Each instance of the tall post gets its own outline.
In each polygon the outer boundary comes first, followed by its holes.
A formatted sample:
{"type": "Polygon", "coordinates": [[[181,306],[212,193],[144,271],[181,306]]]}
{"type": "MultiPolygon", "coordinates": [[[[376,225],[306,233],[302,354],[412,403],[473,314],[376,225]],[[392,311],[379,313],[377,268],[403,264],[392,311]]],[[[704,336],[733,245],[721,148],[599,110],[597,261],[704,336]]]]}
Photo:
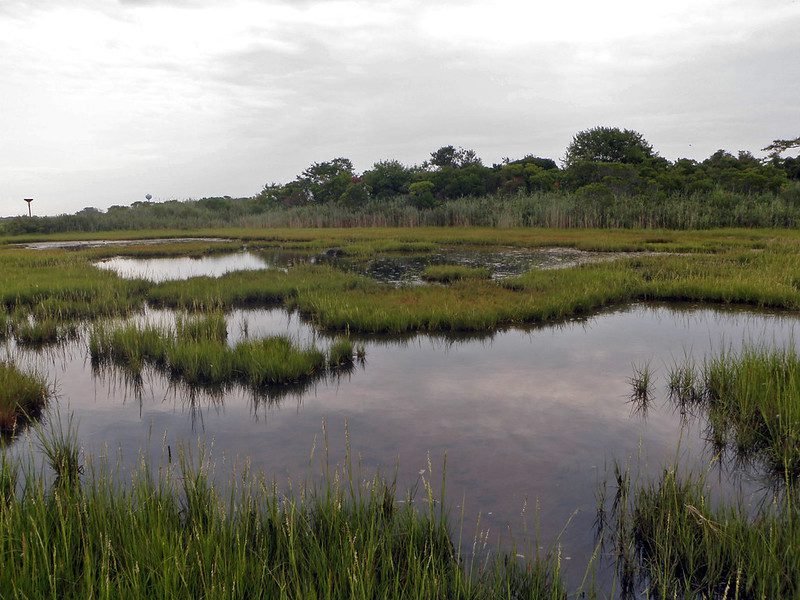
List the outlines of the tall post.
{"type": "Polygon", "coordinates": [[[32,198],[25,198],[24,200],[28,205],[29,217],[33,216],[32,215],[31,210],[31,204],[33,200],[32,198]]]}

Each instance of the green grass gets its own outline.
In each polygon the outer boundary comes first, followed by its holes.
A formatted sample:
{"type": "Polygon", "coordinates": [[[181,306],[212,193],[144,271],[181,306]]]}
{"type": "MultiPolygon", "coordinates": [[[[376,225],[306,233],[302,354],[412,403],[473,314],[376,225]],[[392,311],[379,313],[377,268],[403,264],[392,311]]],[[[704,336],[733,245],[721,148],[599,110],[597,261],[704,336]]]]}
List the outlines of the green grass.
{"type": "Polygon", "coordinates": [[[793,494],[753,511],[740,504],[715,504],[709,495],[704,476],[678,477],[674,469],[669,469],[655,482],[626,489],[630,482],[624,480],[621,497],[616,498],[616,521],[613,536],[617,564],[624,591],[647,589],[649,598],[797,598],[800,593],[800,522],[797,503],[793,494]]]}
{"type": "Polygon", "coordinates": [[[227,339],[227,327],[224,313],[218,312],[202,315],[194,315],[176,314],[175,330],[177,338],[181,339],[194,341],[209,340],[223,342],[227,339]]]}
{"type": "Polygon", "coordinates": [[[53,472],[74,474],[49,486],[47,473],[41,468],[26,468],[2,452],[0,466],[0,527],[0,586],[4,598],[341,598],[566,599],[557,555],[539,551],[524,561],[513,552],[463,558],[445,507],[444,486],[437,498],[429,481],[423,481],[422,498],[398,491],[390,480],[353,471],[347,459],[345,466],[293,487],[297,492],[286,496],[264,475],[237,468],[227,484],[219,484],[203,450],[197,458],[180,450],[177,463],[145,464],[129,477],[121,477],[104,463],[86,455],[84,465],[73,463],[76,437],[63,429],[41,434],[53,472]]]}
{"type": "Polygon", "coordinates": [[[746,346],[739,351],[726,350],[698,365],[688,362],[674,367],[669,377],[671,397],[685,411],[697,406],[703,408],[708,417],[710,438],[717,452],[730,451],[737,459],[760,464],[779,479],[793,483],[800,477],[800,358],[794,349],[776,349],[764,347],[746,346]]]}
{"type": "Polygon", "coordinates": [[[11,327],[15,340],[20,346],[37,347],[54,344],[58,344],[78,338],[78,325],[73,322],[63,322],[51,317],[40,319],[33,319],[23,318],[14,321],[11,327]]]}
{"type": "Polygon", "coordinates": [[[0,361],[0,433],[6,433],[13,432],[39,415],[50,394],[46,381],[39,374],[23,372],[10,362],[0,361]]]}
{"type": "MultiPolygon", "coordinates": [[[[126,281],[90,265],[98,257],[95,251],[32,251],[0,246],[0,301],[9,312],[62,322],[122,314],[139,309],[146,303],[160,307],[215,311],[238,307],[275,305],[298,310],[322,329],[368,333],[487,331],[501,327],[546,322],[590,313],[605,306],[643,300],[658,300],[736,304],[797,310],[800,306],[800,232],[771,230],[653,231],[428,228],[420,229],[260,230],[230,229],[180,233],[233,238],[237,243],[275,249],[298,248],[313,252],[336,246],[364,258],[376,252],[410,249],[427,251],[441,246],[489,247],[498,245],[524,247],[557,246],[606,251],[654,251],[659,255],[634,257],[554,271],[536,271],[497,282],[479,278],[460,279],[447,286],[392,287],[324,265],[299,265],[284,272],[277,270],[231,273],[219,278],[200,277],[157,284],[144,281],[126,281]]],[[[186,251],[210,251],[214,244],[197,243],[186,251]]],[[[180,243],[161,250],[180,253],[180,243]]]]}
{"type": "Polygon", "coordinates": [[[489,279],[491,275],[489,270],[485,268],[471,267],[456,265],[429,265],[424,270],[422,274],[422,279],[426,281],[442,283],[450,283],[466,279],[489,279]]]}
{"type": "Polygon", "coordinates": [[[205,317],[180,317],[176,330],[148,325],[127,325],[116,327],[98,324],[93,327],[89,339],[89,348],[92,364],[97,369],[110,365],[120,368],[134,377],[140,377],[143,368],[148,365],[189,386],[202,386],[222,389],[238,383],[258,390],[271,386],[304,383],[325,375],[328,371],[353,366],[353,346],[349,340],[336,340],[327,355],[315,347],[299,347],[287,337],[278,336],[240,342],[231,348],[223,340],[224,317],[216,314],[205,317]],[[346,360],[347,351],[351,357],[346,360]]]}

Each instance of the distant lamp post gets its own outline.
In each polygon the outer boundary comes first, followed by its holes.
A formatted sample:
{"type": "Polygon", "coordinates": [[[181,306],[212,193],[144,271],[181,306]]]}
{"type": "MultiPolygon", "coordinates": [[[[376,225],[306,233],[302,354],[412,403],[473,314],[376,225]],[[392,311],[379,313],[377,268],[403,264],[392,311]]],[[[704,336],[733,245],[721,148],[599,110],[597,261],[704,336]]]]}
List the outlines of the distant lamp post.
{"type": "Polygon", "coordinates": [[[25,198],[24,200],[28,205],[29,217],[33,216],[32,215],[31,210],[31,204],[33,200],[32,198],[25,198]]]}

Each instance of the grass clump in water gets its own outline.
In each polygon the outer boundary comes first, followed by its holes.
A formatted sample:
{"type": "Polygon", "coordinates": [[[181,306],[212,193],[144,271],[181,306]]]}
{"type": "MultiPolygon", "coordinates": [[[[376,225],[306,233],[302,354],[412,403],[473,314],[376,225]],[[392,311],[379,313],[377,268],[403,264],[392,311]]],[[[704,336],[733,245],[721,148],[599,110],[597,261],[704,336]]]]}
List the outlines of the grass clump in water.
{"type": "MultiPolygon", "coordinates": [[[[0,538],[0,587],[12,597],[247,598],[388,598],[495,598],[566,599],[558,558],[542,552],[524,561],[511,552],[465,559],[451,534],[443,497],[436,498],[427,480],[423,483],[428,508],[417,508],[410,493],[399,498],[393,484],[379,476],[364,478],[346,466],[326,473],[320,482],[303,485],[300,494],[284,495],[262,475],[237,471],[226,488],[217,483],[205,453],[195,460],[183,450],[176,463],[155,468],[146,463],[128,479],[87,457],[86,465],[95,465],[70,485],[49,486],[42,469],[18,469],[2,454],[0,485],[6,500],[0,507],[4,534],[0,538]],[[25,484],[17,490],[7,482],[21,474],[25,484]]],[[[62,438],[52,439],[52,445],[73,445],[62,438]]]]}
{"type": "Polygon", "coordinates": [[[797,598],[800,594],[800,523],[794,492],[772,504],[767,503],[754,513],[742,504],[716,506],[709,495],[706,482],[702,476],[677,477],[675,468],[665,471],[655,483],[628,488],[630,482],[626,472],[621,497],[615,498],[617,564],[624,591],[632,593],[640,586],[649,591],[647,598],[797,598]]]}
{"type": "MultiPolygon", "coordinates": [[[[189,325],[192,335],[187,334],[187,324],[183,320],[176,330],[148,325],[128,325],[116,328],[109,328],[103,325],[95,326],[90,335],[89,349],[93,366],[114,365],[139,378],[142,368],[148,365],[186,384],[222,388],[238,383],[255,388],[305,382],[324,375],[328,364],[331,368],[341,366],[341,351],[335,343],[328,355],[314,347],[300,347],[287,337],[279,336],[243,341],[232,347],[219,339],[225,321],[214,316],[196,321],[189,325]],[[182,338],[177,331],[184,332],[182,338]]],[[[350,350],[352,364],[352,344],[350,350]]]]}
{"type": "Polygon", "coordinates": [[[10,362],[0,361],[0,433],[11,433],[30,420],[38,416],[46,403],[49,396],[49,389],[44,379],[36,374],[23,372],[10,362]]]}
{"type": "Polygon", "coordinates": [[[472,267],[457,265],[429,265],[424,270],[422,274],[422,279],[431,282],[444,283],[444,284],[467,279],[488,279],[492,276],[488,268],[472,267]]]}
{"type": "Polygon", "coordinates": [[[77,338],[78,334],[78,326],[74,323],[61,321],[54,318],[34,319],[22,318],[14,321],[11,328],[15,339],[20,346],[39,347],[48,345],[59,344],[77,338]]]}
{"type": "Polygon", "coordinates": [[[739,351],[727,350],[697,366],[690,362],[675,367],[669,377],[672,398],[682,407],[699,406],[707,411],[710,437],[717,451],[730,450],[737,459],[762,464],[779,479],[795,482],[800,475],[800,357],[794,349],[775,349],[764,347],[746,346],[739,351]]]}
{"type": "Polygon", "coordinates": [[[211,340],[221,342],[227,341],[227,326],[224,313],[220,312],[216,312],[205,315],[176,315],[175,330],[178,339],[187,339],[192,341],[211,340]]]}

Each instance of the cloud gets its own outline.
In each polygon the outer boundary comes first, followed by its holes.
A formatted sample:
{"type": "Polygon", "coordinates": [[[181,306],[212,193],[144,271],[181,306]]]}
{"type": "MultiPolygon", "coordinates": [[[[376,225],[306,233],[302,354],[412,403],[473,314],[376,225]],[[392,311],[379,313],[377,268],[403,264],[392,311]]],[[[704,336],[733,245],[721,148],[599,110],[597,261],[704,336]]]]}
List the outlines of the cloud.
{"type": "Polygon", "coordinates": [[[392,2],[239,0],[224,3],[201,0],[96,0],[24,2],[8,0],[0,5],[1,129],[9,143],[0,146],[0,214],[16,211],[17,197],[34,193],[50,198],[53,211],[123,203],[138,198],[142,181],[159,196],[252,195],[267,181],[288,181],[312,161],[348,155],[360,170],[385,157],[420,163],[434,148],[450,143],[474,148],[488,162],[531,153],[558,158],[575,132],[601,123],[639,129],[668,159],[686,155],[703,158],[719,147],[756,150],[775,138],[794,136],[800,95],[797,31],[800,27],[800,3],[777,1],[767,11],[755,0],[644,3],[625,0],[601,4],[571,0],[544,6],[521,1],[424,3],[418,0],[392,2]]]}

